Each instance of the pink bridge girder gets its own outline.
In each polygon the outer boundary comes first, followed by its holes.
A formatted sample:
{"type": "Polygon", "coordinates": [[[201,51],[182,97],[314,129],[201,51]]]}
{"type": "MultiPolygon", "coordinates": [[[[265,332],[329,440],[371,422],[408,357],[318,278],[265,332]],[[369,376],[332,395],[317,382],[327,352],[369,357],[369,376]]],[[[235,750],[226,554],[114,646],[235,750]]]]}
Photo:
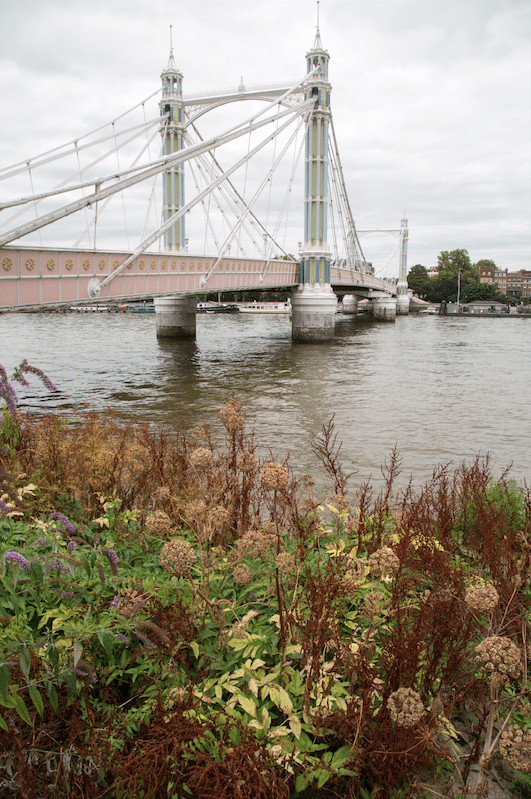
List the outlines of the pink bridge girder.
{"type": "MultiPolygon", "coordinates": [[[[130,300],[175,293],[186,294],[205,294],[233,290],[284,288],[296,287],[299,283],[299,264],[291,261],[232,258],[223,258],[203,288],[201,282],[215,264],[217,258],[189,254],[147,253],[140,255],[102,289],[98,297],[89,297],[88,283],[96,277],[101,282],[119,268],[130,254],[124,251],[107,252],[90,250],[13,248],[5,247],[0,250],[0,310],[46,307],[73,304],[130,300]]],[[[396,293],[395,286],[372,276],[353,273],[347,269],[332,268],[332,285],[396,293]]]]}

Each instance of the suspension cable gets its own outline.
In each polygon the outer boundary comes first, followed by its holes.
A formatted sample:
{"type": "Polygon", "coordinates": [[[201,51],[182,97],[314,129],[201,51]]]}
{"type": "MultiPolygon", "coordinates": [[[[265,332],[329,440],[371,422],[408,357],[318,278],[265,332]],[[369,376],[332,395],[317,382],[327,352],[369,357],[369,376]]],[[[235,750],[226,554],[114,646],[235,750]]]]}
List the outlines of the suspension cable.
{"type": "MultiPolygon", "coordinates": [[[[108,127],[112,122],[116,122],[123,118],[143,104],[161,92],[160,88],[127,111],[110,121],[105,123],[97,128],[64,144],[51,149],[34,157],[34,159],[43,158],[56,152],[65,147],[68,147],[108,127]]],[[[12,169],[26,163],[26,161],[21,161],[0,170],[0,179],[4,179],[4,177],[9,177],[12,175],[6,175],[2,177],[1,173],[8,169],[12,169]]],[[[72,150],[67,153],[61,154],[55,158],[49,159],[38,164],[39,166],[62,157],[68,154],[72,154],[72,150]]],[[[100,142],[100,141],[85,145],[80,149],[84,149],[100,142]]],[[[127,130],[122,133],[127,133],[127,130]]],[[[17,172],[12,174],[19,174],[17,172]]],[[[128,129],[133,130],[134,128],[128,129]]],[[[105,141],[106,139],[100,140],[105,141]]]]}
{"type": "MultiPolygon", "coordinates": [[[[267,135],[265,139],[252,149],[248,156],[241,159],[221,175],[208,187],[195,198],[180,209],[177,213],[172,216],[137,247],[133,253],[110,275],[99,284],[99,290],[117,276],[141,253],[152,243],[156,240],[180,218],[204,198],[208,193],[212,191],[245,163],[246,157],[253,157],[265,146],[269,143],[274,136],[278,135],[292,123],[293,119],[287,119],[277,132],[267,135]]],[[[214,144],[212,139],[201,148],[187,148],[188,152],[182,150],[175,156],[182,160],[186,160],[197,154],[205,151],[214,144]]],[[[296,117],[300,116],[315,105],[314,99],[307,99],[288,111],[296,117]]],[[[203,288],[212,271],[200,281],[203,288]]],[[[255,123],[256,128],[263,126],[264,122],[255,123]]],[[[213,141],[218,141],[224,137],[216,137],[213,141]]],[[[284,116],[284,111],[279,115],[284,116]]],[[[243,135],[241,130],[238,135],[243,135]]],[[[0,247],[2,240],[0,238],[0,247]]]]}
{"type": "MultiPolygon", "coordinates": [[[[183,149],[166,156],[154,165],[146,165],[145,169],[140,174],[131,176],[120,181],[113,186],[101,190],[98,194],[98,200],[103,199],[165,170],[170,166],[183,162],[214,146],[226,143],[240,136],[247,131],[247,126],[242,130],[241,125],[237,125],[225,133],[194,147],[183,149]]],[[[39,228],[56,221],[81,209],[86,204],[90,205],[96,201],[96,195],[92,194],[85,198],[71,203],[64,207],[45,215],[34,222],[23,225],[0,238],[0,247],[39,228]]],[[[314,105],[314,99],[308,99],[279,113],[280,118],[289,115],[296,117],[305,112],[308,107],[314,105]]],[[[271,123],[276,117],[253,122],[253,128],[257,129],[271,123]]],[[[290,124],[292,120],[288,120],[286,124],[290,124]]],[[[261,144],[258,149],[265,145],[261,144]]]]}

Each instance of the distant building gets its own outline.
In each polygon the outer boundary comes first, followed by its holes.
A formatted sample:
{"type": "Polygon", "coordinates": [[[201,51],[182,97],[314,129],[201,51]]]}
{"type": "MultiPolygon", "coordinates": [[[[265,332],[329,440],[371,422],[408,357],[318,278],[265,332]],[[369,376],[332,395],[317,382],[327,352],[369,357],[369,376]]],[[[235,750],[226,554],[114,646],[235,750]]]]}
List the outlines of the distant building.
{"type": "Polygon", "coordinates": [[[509,273],[508,270],[502,270],[490,265],[481,265],[479,269],[480,283],[494,283],[500,293],[518,299],[525,297],[531,297],[531,271],[522,270],[509,273]]]}

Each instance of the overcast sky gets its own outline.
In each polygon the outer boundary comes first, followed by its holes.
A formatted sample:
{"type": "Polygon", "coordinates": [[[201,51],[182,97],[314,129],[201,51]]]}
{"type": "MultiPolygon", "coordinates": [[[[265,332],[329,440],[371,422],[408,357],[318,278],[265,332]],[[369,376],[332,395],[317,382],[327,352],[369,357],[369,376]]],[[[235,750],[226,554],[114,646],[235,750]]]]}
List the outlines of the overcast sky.
{"type": "MultiPolygon", "coordinates": [[[[404,211],[410,223],[409,264],[435,265],[440,250],[467,249],[473,262],[485,257],[512,271],[531,266],[531,4],[526,0],[320,0],[320,28],[323,44],[329,53],[332,108],[350,202],[358,228],[397,228],[404,211]]],[[[160,86],[160,73],[169,60],[169,28],[172,24],[175,62],[184,75],[184,93],[239,85],[242,76],[247,85],[301,78],[305,71],[305,56],[315,40],[316,4],[313,0],[228,0],[175,2],[132,0],[0,0],[0,159],[3,166],[35,155],[91,130],[149,95],[160,86]]],[[[361,240],[368,258],[377,260],[394,242],[370,245],[367,237],[361,240]]]]}

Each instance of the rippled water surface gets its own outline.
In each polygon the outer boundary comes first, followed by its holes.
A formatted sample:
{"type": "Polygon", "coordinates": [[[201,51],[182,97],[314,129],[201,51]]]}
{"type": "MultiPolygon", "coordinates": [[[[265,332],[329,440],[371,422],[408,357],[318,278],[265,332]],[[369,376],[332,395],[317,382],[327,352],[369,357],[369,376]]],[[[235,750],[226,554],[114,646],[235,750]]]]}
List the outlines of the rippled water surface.
{"type": "Polygon", "coordinates": [[[265,454],[269,448],[279,457],[290,451],[295,471],[320,473],[310,443],[333,414],[346,471],[354,471],[353,488],[371,476],[375,487],[381,484],[380,467],[396,444],[402,459],[401,485],[412,476],[415,487],[428,479],[437,463],[460,463],[489,452],[495,477],[511,462],[514,478],[531,479],[531,318],[478,319],[402,316],[393,323],[376,323],[363,318],[337,317],[335,341],[311,345],[292,343],[290,319],[255,315],[198,315],[196,342],[156,340],[154,315],[86,314],[0,314],[0,361],[9,371],[24,358],[44,370],[59,387],[61,394],[50,396],[32,380],[32,389],[19,391],[25,407],[103,410],[112,406],[119,417],[159,421],[174,429],[207,422],[221,437],[218,410],[232,393],[240,400],[265,454]]]}

